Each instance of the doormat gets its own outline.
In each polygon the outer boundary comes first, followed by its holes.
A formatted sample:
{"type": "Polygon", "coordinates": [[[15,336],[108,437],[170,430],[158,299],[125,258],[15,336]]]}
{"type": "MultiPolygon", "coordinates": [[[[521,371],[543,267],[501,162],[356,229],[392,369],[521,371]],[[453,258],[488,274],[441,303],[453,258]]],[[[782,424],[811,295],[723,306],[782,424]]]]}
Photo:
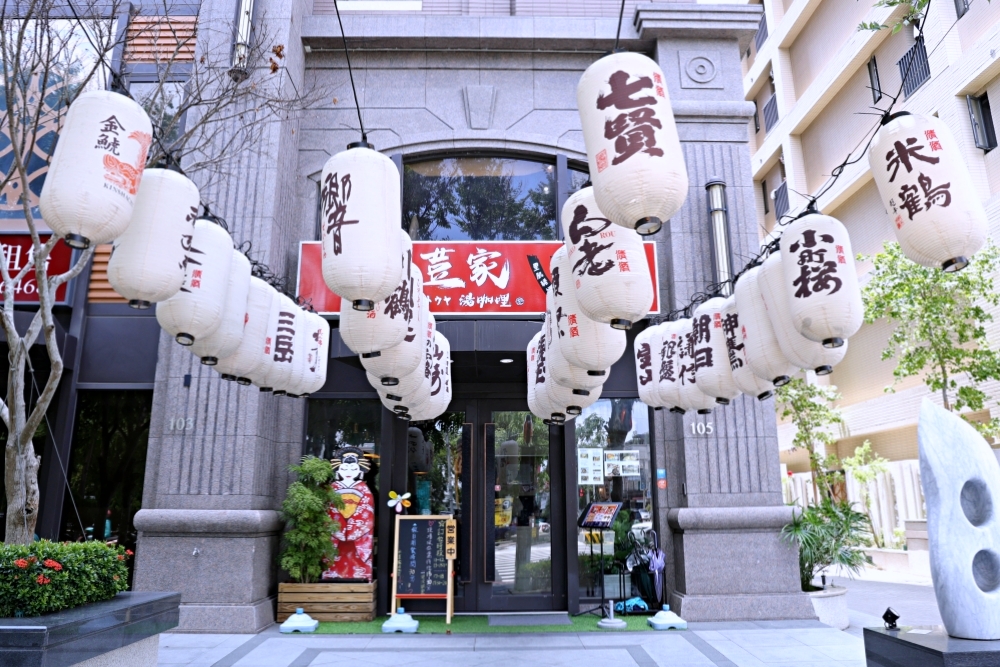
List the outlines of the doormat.
{"type": "MultiPolygon", "coordinates": [[[[600,619],[595,614],[569,618],[570,624],[566,624],[563,617],[555,615],[544,615],[537,618],[543,619],[550,618],[559,619],[551,622],[561,624],[541,625],[491,625],[487,615],[455,616],[451,625],[447,625],[443,615],[425,616],[414,614],[414,618],[420,622],[418,634],[474,634],[554,633],[601,632],[616,632],[598,628],[597,623],[600,619]]],[[[380,617],[368,622],[321,622],[315,634],[364,635],[374,635],[381,634],[381,627],[388,617],[380,617]]],[[[646,623],[648,617],[642,616],[617,616],[626,622],[628,631],[653,631],[646,623]]],[[[310,634],[289,634],[284,637],[308,637],[310,634]]]]}
{"type": "Polygon", "coordinates": [[[534,614],[527,613],[523,614],[493,614],[488,616],[488,626],[530,626],[573,625],[568,613],[558,614],[534,614]]]}

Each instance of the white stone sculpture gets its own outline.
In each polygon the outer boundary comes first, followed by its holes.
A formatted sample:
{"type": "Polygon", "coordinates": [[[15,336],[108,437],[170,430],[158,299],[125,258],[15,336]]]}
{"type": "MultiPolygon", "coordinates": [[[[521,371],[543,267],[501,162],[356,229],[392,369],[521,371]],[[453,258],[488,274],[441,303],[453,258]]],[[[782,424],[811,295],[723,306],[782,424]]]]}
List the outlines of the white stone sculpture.
{"type": "Polygon", "coordinates": [[[924,399],[918,425],[920,469],[926,504],[931,570],[939,609],[947,632],[954,637],[983,640],[1000,640],[1000,520],[996,514],[1000,509],[1000,464],[987,443],[971,425],[958,416],[924,399]]]}

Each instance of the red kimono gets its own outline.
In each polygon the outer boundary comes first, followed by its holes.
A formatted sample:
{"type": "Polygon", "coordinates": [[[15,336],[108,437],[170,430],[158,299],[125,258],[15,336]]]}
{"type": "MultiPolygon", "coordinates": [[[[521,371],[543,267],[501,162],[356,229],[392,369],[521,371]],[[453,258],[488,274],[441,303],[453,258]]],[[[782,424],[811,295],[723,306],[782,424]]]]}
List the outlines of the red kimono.
{"type": "Polygon", "coordinates": [[[322,579],[359,579],[372,580],[372,566],[374,519],[374,500],[372,494],[364,481],[359,480],[349,487],[345,482],[339,480],[333,483],[333,488],[340,494],[345,506],[342,511],[330,506],[329,514],[337,526],[336,531],[331,538],[338,551],[336,559],[322,575],[322,579]]]}

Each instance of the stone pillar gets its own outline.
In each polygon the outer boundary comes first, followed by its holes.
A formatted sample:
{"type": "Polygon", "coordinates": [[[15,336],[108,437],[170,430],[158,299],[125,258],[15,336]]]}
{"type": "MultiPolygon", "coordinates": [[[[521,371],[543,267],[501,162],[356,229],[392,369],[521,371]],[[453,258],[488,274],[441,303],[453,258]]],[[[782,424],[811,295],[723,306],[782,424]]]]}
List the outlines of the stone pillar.
{"type": "MultiPolygon", "coordinates": [[[[783,505],[773,400],[761,402],[743,395],[728,406],[718,408],[710,415],[655,413],[657,458],[666,462],[668,481],[665,506],[661,508],[661,526],[670,526],[663,542],[668,555],[667,578],[671,608],[689,621],[815,618],[809,598],[800,590],[796,548],[781,539],[779,530],[791,519],[792,509],[783,505]]],[[[759,247],[746,125],[754,110],[743,98],[740,57],[757,28],[760,6],[664,4],[638,8],[636,21],[641,37],[657,39],[656,56],[666,75],[690,179],[690,189],[685,205],[657,236],[666,308],[682,307],[714,281],[705,183],[712,177],[726,181],[733,262],[738,271],[759,247]]]]}
{"type": "MultiPolygon", "coordinates": [[[[181,591],[180,629],[207,632],[256,632],[273,622],[277,575],[277,553],[282,524],[278,513],[289,479],[287,467],[301,457],[304,426],[305,400],[275,396],[227,382],[163,333],[160,340],[142,507],[133,520],[139,532],[134,590],[181,591]]],[[[298,215],[296,188],[298,137],[295,115],[284,115],[253,129],[253,142],[236,142],[220,153],[226,160],[211,178],[191,174],[200,187],[202,200],[226,220],[236,244],[251,240],[253,257],[269,265],[279,275],[294,276],[298,240],[315,236],[315,217],[298,215]]],[[[304,57],[299,36],[300,18],[309,11],[302,0],[257,0],[255,11],[255,35],[266,40],[266,47],[284,45],[278,73],[270,73],[266,57],[246,83],[278,90],[302,89],[304,57]]],[[[228,71],[238,0],[210,0],[202,3],[198,36],[198,63],[228,71]]],[[[223,145],[236,126],[219,127],[217,140],[223,145]]]]}

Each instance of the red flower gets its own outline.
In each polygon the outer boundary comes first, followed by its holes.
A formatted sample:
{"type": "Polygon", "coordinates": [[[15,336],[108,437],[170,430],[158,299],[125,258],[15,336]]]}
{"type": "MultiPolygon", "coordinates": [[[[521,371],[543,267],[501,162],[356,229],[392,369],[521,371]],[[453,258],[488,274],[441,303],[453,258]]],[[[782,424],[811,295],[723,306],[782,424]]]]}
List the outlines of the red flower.
{"type": "Polygon", "coordinates": [[[22,569],[27,568],[29,564],[27,560],[26,560],[22,558],[14,561],[14,563],[17,567],[22,569]]]}
{"type": "Polygon", "coordinates": [[[119,580],[119,576],[118,575],[114,575],[113,578],[114,581],[118,581],[119,580]]]}
{"type": "Polygon", "coordinates": [[[126,551],[126,555],[131,556],[135,555],[133,554],[135,553],[131,550],[127,549],[126,551]]]}
{"type": "Polygon", "coordinates": [[[41,585],[49,584],[50,583],[50,579],[46,577],[42,574],[41,574],[36,578],[36,582],[41,585]]]}
{"type": "Polygon", "coordinates": [[[117,560],[122,561],[126,558],[124,556],[119,554],[118,556],[117,554],[117,560]]]}
{"type": "Polygon", "coordinates": [[[52,569],[58,572],[62,570],[62,565],[56,561],[50,559],[46,559],[43,563],[44,566],[52,569]]]}

